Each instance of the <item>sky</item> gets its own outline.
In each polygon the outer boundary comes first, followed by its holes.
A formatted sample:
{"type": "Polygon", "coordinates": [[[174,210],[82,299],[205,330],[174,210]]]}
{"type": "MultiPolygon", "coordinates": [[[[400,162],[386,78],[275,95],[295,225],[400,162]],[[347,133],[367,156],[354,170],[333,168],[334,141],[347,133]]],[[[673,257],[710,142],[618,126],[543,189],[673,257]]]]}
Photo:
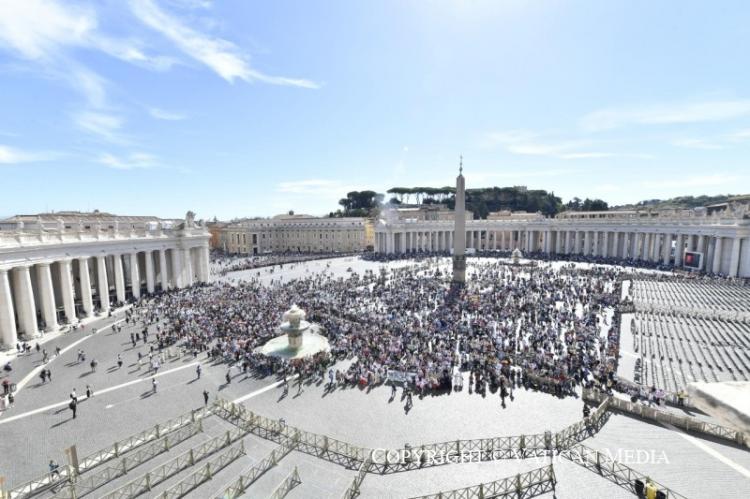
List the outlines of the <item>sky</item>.
{"type": "Polygon", "coordinates": [[[571,0],[567,1],[251,0],[0,0],[0,216],[64,210],[99,210],[121,214],[181,217],[190,209],[203,219],[268,216],[292,210],[316,215],[333,211],[348,191],[366,189],[382,192],[393,186],[453,186],[462,154],[467,187],[524,185],[553,191],[565,201],[575,196],[601,198],[613,205],[680,195],[750,193],[750,62],[750,1],[571,0]]]}

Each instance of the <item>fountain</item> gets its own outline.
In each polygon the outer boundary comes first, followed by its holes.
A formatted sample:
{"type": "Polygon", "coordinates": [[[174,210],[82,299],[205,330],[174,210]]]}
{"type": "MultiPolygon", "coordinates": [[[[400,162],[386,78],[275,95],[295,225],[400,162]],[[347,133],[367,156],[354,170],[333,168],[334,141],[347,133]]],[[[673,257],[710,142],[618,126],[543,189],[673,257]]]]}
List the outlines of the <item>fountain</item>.
{"type": "Polygon", "coordinates": [[[330,350],[330,346],[327,338],[319,333],[320,326],[305,320],[306,313],[295,304],[282,315],[283,322],[279,328],[281,335],[275,337],[256,349],[256,352],[266,355],[288,359],[296,359],[311,356],[317,353],[330,350]]]}
{"type": "Polygon", "coordinates": [[[520,249],[516,248],[512,251],[511,256],[512,264],[517,266],[520,264],[520,260],[523,256],[523,254],[520,249]]]}

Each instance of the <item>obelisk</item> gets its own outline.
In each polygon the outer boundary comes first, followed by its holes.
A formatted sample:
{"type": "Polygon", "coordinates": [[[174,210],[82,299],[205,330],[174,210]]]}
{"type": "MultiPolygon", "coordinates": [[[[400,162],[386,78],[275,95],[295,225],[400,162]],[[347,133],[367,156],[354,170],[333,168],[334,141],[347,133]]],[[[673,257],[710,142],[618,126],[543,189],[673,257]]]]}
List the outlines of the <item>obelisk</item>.
{"type": "Polygon", "coordinates": [[[454,211],[455,218],[453,243],[453,277],[452,282],[458,286],[463,286],[465,283],[466,259],[465,261],[466,237],[465,195],[465,182],[462,173],[462,157],[460,163],[459,174],[456,180],[455,206],[454,211]]]}

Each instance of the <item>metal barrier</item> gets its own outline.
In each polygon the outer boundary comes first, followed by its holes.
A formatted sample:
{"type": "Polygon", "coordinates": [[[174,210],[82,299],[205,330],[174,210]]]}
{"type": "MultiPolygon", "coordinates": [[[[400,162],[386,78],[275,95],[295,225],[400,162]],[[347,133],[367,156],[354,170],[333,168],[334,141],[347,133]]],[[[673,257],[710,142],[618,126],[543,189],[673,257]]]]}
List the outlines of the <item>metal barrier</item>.
{"type": "Polygon", "coordinates": [[[269,499],[282,499],[295,487],[301,483],[301,480],[299,476],[297,467],[295,465],[295,468],[274,491],[269,497],[269,499]]]}
{"type": "Polygon", "coordinates": [[[6,494],[11,499],[26,499],[54,487],[75,479],[75,477],[111,460],[115,459],[130,451],[147,444],[171,432],[178,430],[207,416],[209,414],[205,409],[190,412],[153,427],[149,429],[116,442],[110,446],[95,452],[79,460],[78,470],[74,470],[70,465],[60,466],[58,477],[54,478],[48,472],[40,477],[10,489],[6,494]]]}
{"type": "Polygon", "coordinates": [[[238,428],[234,430],[227,431],[225,435],[216,437],[198,446],[192,448],[188,451],[151,471],[133,480],[104,496],[107,499],[132,498],[151,490],[153,486],[192,466],[198,461],[230,445],[245,436],[246,432],[238,428]]]}
{"type": "Polygon", "coordinates": [[[247,431],[266,439],[279,443],[294,441],[297,450],[322,458],[349,468],[356,468],[364,461],[370,450],[323,435],[305,431],[295,427],[286,425],[277,420],[264,417],[247,410],[244,406],[236,404],[217,398],[215,412],[220,416],[236,424],[247,431]]]}
{"type": "Polygon", "coordinates": [[[641,481],[644,485],[650,481],[660,490],[666,494],[666,498],[681,499],[687,499],[686,497],[671,490],[641,473],[621,463],[612,459],[605,454],[580,444],[579,444],[561,453],[563,456],[580,465],[621,486],[623,486],[632,492],[636,494],[636,480],[641,481]]]}
{"type": "Polygon", "coordinates": [[[503,479],[459,489],[411,498],[412,499],[480,499],[512,496],[519,499],[532,497],[555,490],[556,480],[552,464],[544,467],[503,479]]]}
{"type": "Polygon", "coordinates": [[[83,476],[76,477],[72,480],[53,496],[54,499],[75,499],[85,495],[115,479],[125,475],[128,471],[167,451],[171,448],[193,436],[202,430],[202,425],[200,419],[197,423],[193,423],[163,437],[159,440],[135,450],[132,455],[128,455],[122,458],[119,463],[109,466],[105,466],[83,476]]]}
{"type": "Polygon", "coordinates": [[[685,430],[695,432],[730,441],[741,446],[750,447],[750,435],[741,431],[701,420],[687,415],[683,416],[667,411],[647,406],[640,403],[635,403],[615,397],[611,397],[597,390],[584,390],[583,397],[590,400],[609,400],[609,407],[623,412],[662,423],[666,423],[685,430]]]}
{"type": "Polygon", "coordinates": [[[376,459],[372,449],[364,448],[323,435],[308,432],[253,413],[241,405],[218,399],[214,410],[216,414],[227,419],[246,431],[276,442],[288,442],[293,435],[297,438],[297,450],[319,457],[351,469],[362,469],[362,464],[369,459],[368,472],[380,474],[405,471],[449,463],[457,460],[486,461],[548,455],[555,451],[559,452],[591,436],[598,431],[607,420],[608,400],[602,400],[599,407],[587,418],[572,425],[557,433],[547,432],[539,434],[451,441],[418,445],[400,449],[382,449],[382,459],[376,459]]]}
{"type": "Polygon", "coordinates": [[[347,489],[343,494],[342,499],[353,499],[359,495],[361,485],[366,475],[369,471],[372,464],[372,455],[370,455],[362,464],[360,468],[354,478],[351,485],[347,489]]]}
{"type": "Polygon", "coordinates": [[[215,473],[221,470],[245,453],[244,450],[244,442],[241,440],[239,444],[231,447],[203,466],[198,470],[157,496],[156,497],[163,499],[179,499],[202,484],[211,479],[215,473]]]}
{"type": "Polygon", "coordinates": [[[599,402],[599,406],[586,418],[581,421],[575,423],[555,434],[555,447],[558,451],[569,448],[573,445],[582,441],[596,433],[608,419],[608,411],[610,400],[607,398],[599,402]]]}
{"type": "Polygon", "coordinates": [[[244,472],[234,481],[228,485],[221,494],[217,496],[217,499],[233,499],[242,495],[245,490],[261,476],[270,469],[278,464],[278,462],[297,446],[293,439],[292,442],[286,442],[271,451],[271,453],[258,463],[244,472]]]}

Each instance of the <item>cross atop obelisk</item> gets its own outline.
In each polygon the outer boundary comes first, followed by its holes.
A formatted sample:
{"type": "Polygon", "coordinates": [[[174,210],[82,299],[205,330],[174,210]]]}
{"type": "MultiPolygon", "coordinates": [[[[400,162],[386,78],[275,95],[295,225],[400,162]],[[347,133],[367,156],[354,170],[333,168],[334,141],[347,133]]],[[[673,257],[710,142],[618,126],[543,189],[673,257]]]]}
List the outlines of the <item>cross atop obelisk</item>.
{"type": "Polygon", "coordinates": [[[466,263],[465,259],[466,239],[465,194],[465,181],[462,172],[462,156],[460,156],[459,174],[456,180],[455,206],[454,211],[455,216],[453,244],[453,278],[452,280],[455,285],[463,286],[465,283],[465,277],[466,263]]]}

